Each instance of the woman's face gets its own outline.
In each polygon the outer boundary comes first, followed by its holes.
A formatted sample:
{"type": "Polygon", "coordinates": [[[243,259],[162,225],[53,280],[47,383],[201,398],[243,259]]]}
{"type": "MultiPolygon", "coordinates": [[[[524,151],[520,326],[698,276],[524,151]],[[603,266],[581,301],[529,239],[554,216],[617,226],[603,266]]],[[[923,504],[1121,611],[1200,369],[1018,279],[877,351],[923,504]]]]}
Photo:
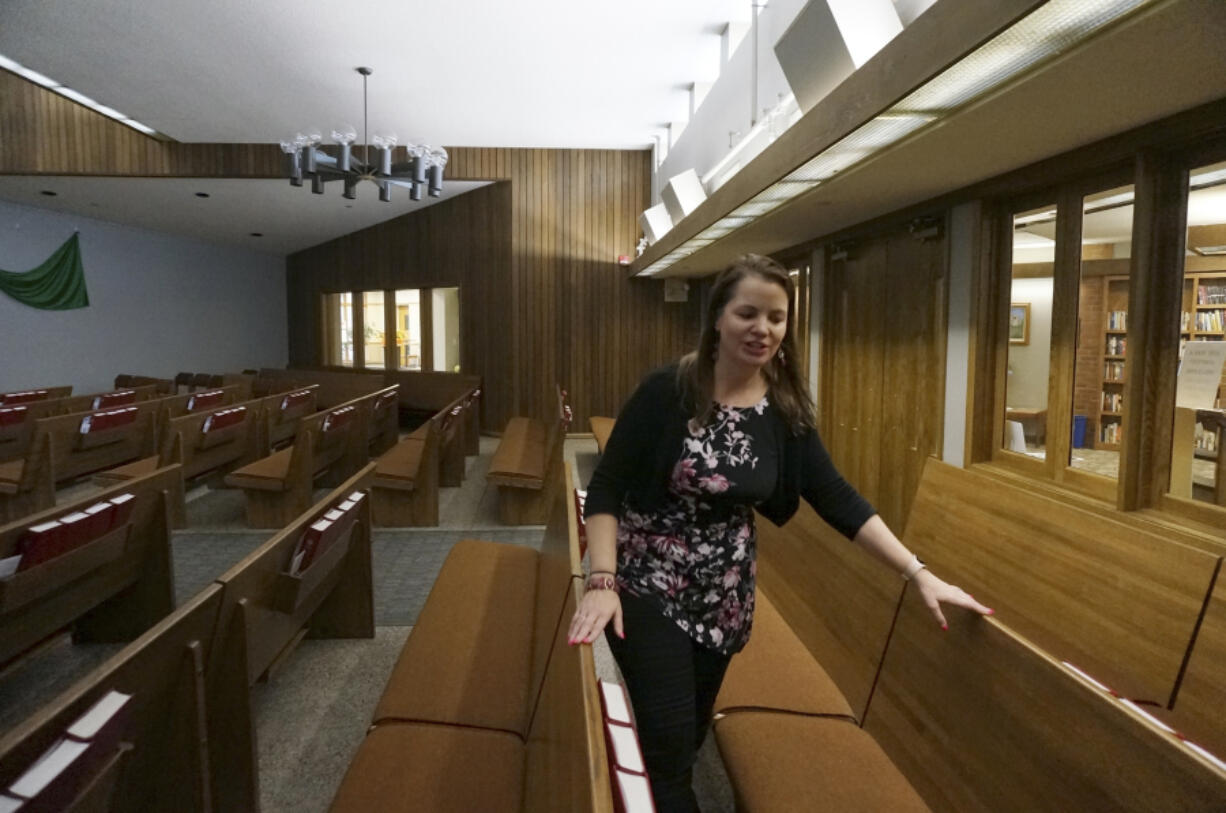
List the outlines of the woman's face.
{"type": "Polygon", "coordinates": [[[785,289],[778,284],[751,274],[739,280],[715,323],[719,336],[718,350],[719,358],[757,367],[763,367],[773,358],[784,338],[787,327],[789,301],[785,289]]]}

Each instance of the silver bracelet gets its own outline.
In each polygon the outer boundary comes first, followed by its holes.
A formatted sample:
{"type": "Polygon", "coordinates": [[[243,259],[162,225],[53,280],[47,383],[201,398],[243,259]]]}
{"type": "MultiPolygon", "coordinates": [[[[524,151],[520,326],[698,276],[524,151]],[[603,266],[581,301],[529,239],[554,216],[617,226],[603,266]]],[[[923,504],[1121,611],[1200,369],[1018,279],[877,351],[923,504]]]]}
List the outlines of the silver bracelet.
{"type": "Polygon", "coordinates": [[[913,555],[912,562],[908,564],[906,568],[900,573],[901,578],[905,581],[912,579],[920,570],[925,569],[926,566],[918,557],[913,555]]]}

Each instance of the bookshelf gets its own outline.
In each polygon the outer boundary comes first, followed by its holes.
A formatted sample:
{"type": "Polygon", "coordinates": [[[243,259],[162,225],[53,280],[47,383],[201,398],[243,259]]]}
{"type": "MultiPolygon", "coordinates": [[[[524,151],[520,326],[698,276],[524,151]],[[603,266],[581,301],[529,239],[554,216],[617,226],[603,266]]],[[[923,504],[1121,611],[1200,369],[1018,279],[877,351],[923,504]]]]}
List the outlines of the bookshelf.
{"type": "MultiPolygon", "coordinates": [[[[1188,274],[1185,278],[1182,306],[1180,344],[1180,354],[1187,341],[1226,341],[1226,272],[1188,274]]],[[[1209,413],[1198,415],[1198,426],[1203,427],[1197,434],[1194,446],[1195,457],[1204,459],[1217,460],[1222,433],[1209,413]]],[[[1216,405],[1219,410],[1226,404],[1226,372],[1224,372],[1216,405]]]]}
{"type": "Polygon", "coordinates": [[[1102,279],[1104,288],[1101,345],[1102,358],[1101,369],[1101,384],[1097,420],[1095,428],[1094,448],[1118,451],[1122,440],[1123,397],[1125,380],[1124,375],[1127,347],[1127,322],[1129,278],[1125,276],[1107,276],[1102,279]]]}

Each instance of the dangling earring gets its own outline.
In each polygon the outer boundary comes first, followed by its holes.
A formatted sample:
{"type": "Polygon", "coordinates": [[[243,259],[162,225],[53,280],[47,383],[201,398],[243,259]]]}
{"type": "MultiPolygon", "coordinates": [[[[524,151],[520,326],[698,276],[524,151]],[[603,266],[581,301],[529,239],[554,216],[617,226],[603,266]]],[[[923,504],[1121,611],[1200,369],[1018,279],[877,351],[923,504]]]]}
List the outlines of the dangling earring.
{"type": "Polygon", "coordinates": [[[780,365],[784,365],[786,360],[784,351],[782,347],[777,351],[777,359],[780,365]]]}

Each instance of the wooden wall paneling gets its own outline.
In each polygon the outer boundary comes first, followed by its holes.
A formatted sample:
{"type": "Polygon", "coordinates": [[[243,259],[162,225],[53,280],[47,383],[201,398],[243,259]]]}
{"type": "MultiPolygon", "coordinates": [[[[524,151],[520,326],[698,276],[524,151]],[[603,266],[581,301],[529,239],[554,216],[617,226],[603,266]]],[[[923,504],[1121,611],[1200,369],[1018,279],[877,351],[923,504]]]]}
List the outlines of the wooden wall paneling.
{"type": "Polygon", "coordinates": [[[306,306],[318,293],[296,291],[326,284],[333,290],[358,290],[365,286],[394,288],[459,285],[462,291],[462,365],[466,373],[482,374],[486,387],[484,429],[500,431],[512,415],[545,415],[552,386],[559,382],[571,391],[576,431],[584,431],[590,414],[614,414],[646,371],[684,353],[692,342],[699,314],[698,296],[685,305],[663,303],[658,281],[627,280],[616,262],[616,254],[631,253],[638,234],[637,215],[647,204],[651,155],[645,151],[474,149],[455,148],[446,175],[454,180],[496,176],[506,180],[433,206],[292,256],[289,261],[291,361],[303,365],[315,364],[314,326],[305,330],[294,323],[312,319],[317,305],[306,306]],[[365,247],[369,241],[380,241],[386,248],[371,254],[365,247]]]}
{"type": "Polygon", "coordinates": [[[1158,504],[1169,487],[1176,368],[1183,283],[1182,268],[1186,242],[1185,228],[1189,178],[1165,155],[1146,151],[1137,155],[1131,279],[1129,285],[1128,348],[1125,364],[1123,443],[1121,450],[1118,507],[1124,511],[1158,504]]]}
{"type": "Polygon", "coordinates": [[[1070,459],[1074,363],[1076,359],[1078,289],[1080,284],[1083,201],[1079,191],[1073,190],[1060,195],[1057,207],[1056,261],[1053,271],[1053,289],[1046,428],[1046,467],[1050,477],[1058,482],[1064,481],[1070,459]]]}

